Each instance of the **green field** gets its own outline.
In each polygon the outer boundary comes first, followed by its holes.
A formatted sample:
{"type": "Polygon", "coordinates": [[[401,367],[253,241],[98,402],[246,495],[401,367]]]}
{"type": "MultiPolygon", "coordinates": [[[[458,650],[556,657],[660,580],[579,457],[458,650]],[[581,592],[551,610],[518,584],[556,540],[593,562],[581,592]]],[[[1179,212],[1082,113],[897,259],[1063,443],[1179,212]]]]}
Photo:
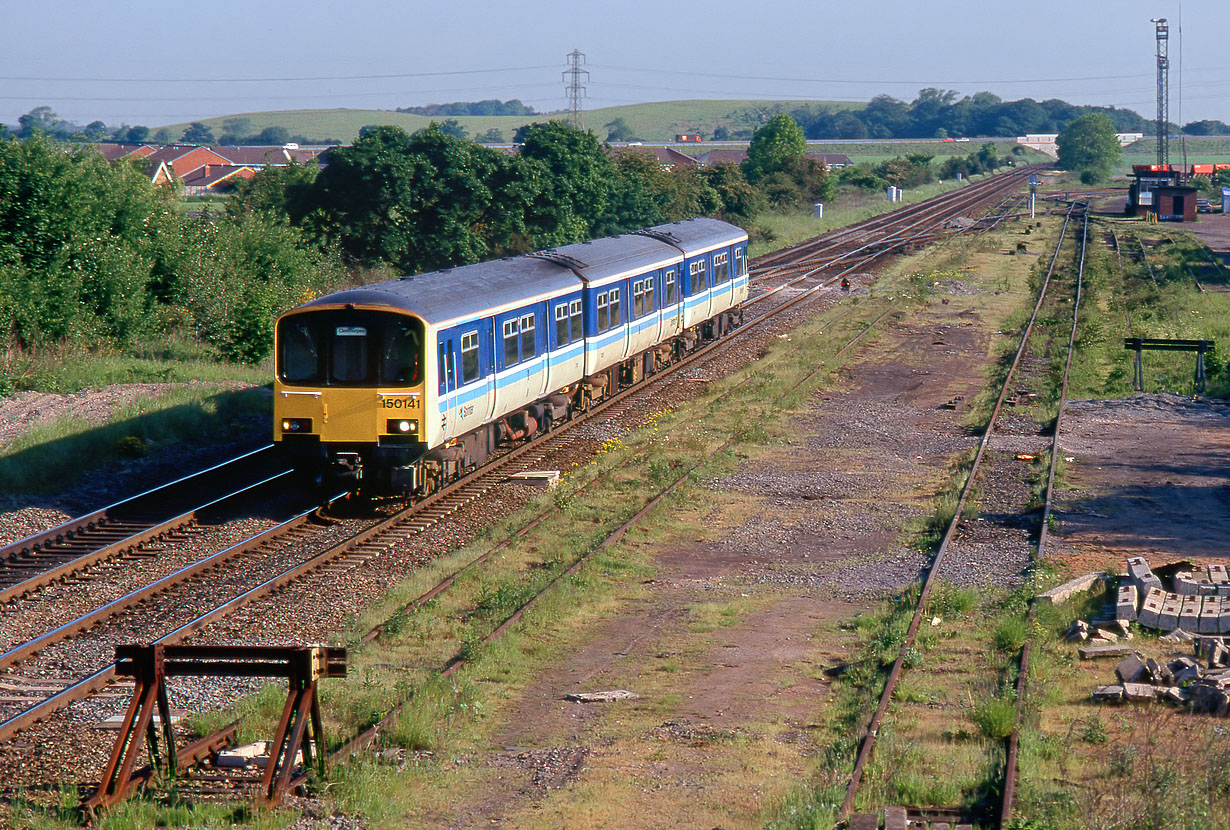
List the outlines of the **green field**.
{"type": "MultiPolygon", "coordinates": [[[[646,103],[597,109],[583,113],[584,125],[602,138],[608,133],[604,125],[621,117],[641,141],[668,141],[683,133],[700,133],[709,138],[716,126],[723,125],[733,131],[754,129],[777,113],[807,106],[825,106],[840,109],[856,109],[864,105],[851,102],[703,100],[646,103]]],[[[355,139],[362,127],[370,125],[396,125],[411,132],[424,128],[433,121],[442,121],[449,116],[424,116],[383,110],[326,109],[241,113],[200,120],[218,135],[224,131],[224,122],[234,118],[247,118],[253,134],[269,127],[284,127],[292,135],[301,135],[323,143],[327,139],[348,143],[355,139]]],[[[569,117],[563,112],[531,116],[457,116],[456,121],[473,137],[493,128],[501,130],[506,141],[511,141],[515,131],[525,124],[569,117]]],[[[180,135],[189,123],[165,125],[172,134],[180,135]]]]}

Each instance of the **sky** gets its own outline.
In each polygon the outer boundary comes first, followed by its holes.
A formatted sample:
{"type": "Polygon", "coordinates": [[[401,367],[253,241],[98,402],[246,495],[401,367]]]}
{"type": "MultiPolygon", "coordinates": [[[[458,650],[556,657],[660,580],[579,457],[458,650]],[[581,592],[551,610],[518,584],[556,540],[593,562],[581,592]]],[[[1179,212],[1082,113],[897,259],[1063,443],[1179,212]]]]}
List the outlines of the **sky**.
{"type": "Polygon", "coordinates": [[[964,95],[988,89],[1006,100],[1059,98],[1078,104],[1115,105],[1154,117],[1156,72],[1154,17],[1170,20],[1170,121],[1183,123],[1210,118],[1230,122],[1230,2],[1223,0],[1035,0],[1028,2],[945,0],[938,2],[725,0],[685,3],[645,0],[546,2],[527,0],[284,2],[201,0],[191,3],[0,0],[0,122],[15,124],[19,116],[43,104],[71,122],[159,126],[230,114],[289,109],[387,109],[431,103],[517,98],[541,111],[566,109],[565,57],[575,49],[584,54],[584,108],[685,99],[766,99],[864,101],[883,93],[909,102],[923,86],[950,89],[964,95]]]}

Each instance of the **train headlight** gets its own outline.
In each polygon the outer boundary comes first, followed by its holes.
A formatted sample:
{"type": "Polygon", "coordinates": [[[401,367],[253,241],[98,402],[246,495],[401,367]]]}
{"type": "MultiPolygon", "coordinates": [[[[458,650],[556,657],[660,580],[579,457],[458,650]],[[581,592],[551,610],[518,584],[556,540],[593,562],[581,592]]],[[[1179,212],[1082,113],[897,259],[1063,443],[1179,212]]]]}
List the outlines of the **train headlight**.
{"type": "Polygon", "coordinates": [[[281,423],[282,433],[309,433],[312,429],[312,422],[310,418],[284,418],[281,423]]]}
{"type": "Polygon", "coordinates": [[[391,434],[400,435],[417,435],[418,431],[418,421],[413,419],[390,419],[387,424],[387,432],[391,434]]]}

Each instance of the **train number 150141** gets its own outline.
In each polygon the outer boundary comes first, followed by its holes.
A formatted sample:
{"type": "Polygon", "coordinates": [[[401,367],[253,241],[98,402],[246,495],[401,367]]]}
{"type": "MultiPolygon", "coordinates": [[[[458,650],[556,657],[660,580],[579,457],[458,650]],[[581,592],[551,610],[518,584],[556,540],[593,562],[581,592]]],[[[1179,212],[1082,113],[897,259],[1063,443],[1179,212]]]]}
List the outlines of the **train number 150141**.
{"type": "Polygon", "coordinates": [[[385,398],[381,399],[381,407],[387,409],[400,409],[413,410],[418,409],[420,405],[417,397],[399,397],[395,398],[385,398]]]}

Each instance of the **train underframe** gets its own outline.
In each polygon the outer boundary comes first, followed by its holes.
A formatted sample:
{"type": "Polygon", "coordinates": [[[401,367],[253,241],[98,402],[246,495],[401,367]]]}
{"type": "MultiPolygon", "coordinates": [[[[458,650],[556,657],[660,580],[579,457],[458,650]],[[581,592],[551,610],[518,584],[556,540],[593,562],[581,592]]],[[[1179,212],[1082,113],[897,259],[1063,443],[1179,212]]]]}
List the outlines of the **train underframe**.
{"type": "Polygon", "coordinates": [[[421,443],[400,444],[384,441],[377,445],[316,445],[314,461],[300,460],[327,490],[347,489],[370,497],[424,498],[485,463],[492,454],[550,431],[554,426],[588,410],[594,404],[661,371],[742,324],[741,306],[721,313],[671,339],[658,344],[603,371],[550,394],[431,450],[421,443]]]}

